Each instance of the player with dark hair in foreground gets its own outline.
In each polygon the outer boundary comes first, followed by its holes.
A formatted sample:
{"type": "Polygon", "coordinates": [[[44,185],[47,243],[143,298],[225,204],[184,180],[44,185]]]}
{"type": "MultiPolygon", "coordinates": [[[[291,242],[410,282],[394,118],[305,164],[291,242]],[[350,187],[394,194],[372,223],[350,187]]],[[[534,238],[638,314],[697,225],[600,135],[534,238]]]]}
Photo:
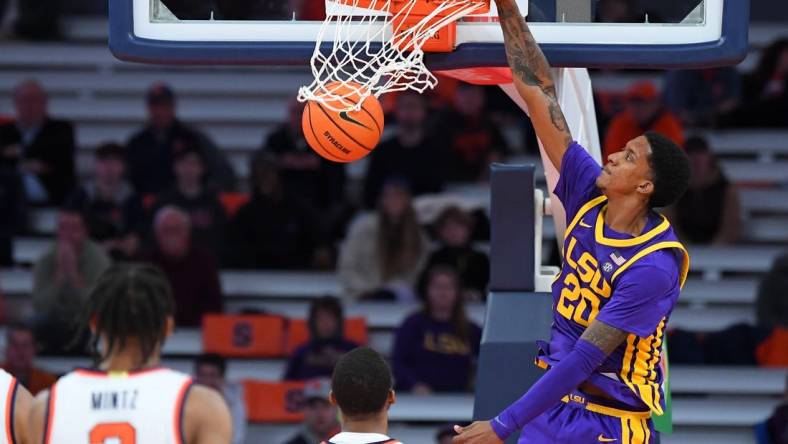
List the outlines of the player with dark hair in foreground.
{"type": "Polygon", "coordinates": [[[550,344],[540,343],[537,365],[549,370],[520,398],[491,421],[476,422],[466,428],[456,427],[455,443],[499,443],[521,428],[520,442],[529,444],[613,442],[620,444],[652,443],[656,438],[650,415],[663,415],[664,403],[660,354],[666,325],[688,272],[689,260],[685,248],[678,241],[666,219],[652,209],[673,203],[684,193],[689,181],[689,161],[680,148],[660,134],[650,132],[628,142],[622,150],[609,156],[603,169],[572,137],[559,105],[548,63],[531,34],[514,0],[496,0],[515,86],[526,103],[536,132],[549,158],[561,175],[554,191],[566,210],[567,228],[564,241],[562,269],[552,288],[554,310],[550,344]]]}
{"type": "Polygon", "coordinates": [[[339,359],[333,371],[329,401],[338,406],[341,414],[342,432],[331,438],[326,444],[401,444],[388,436],[388,409],[396,401],[393,386],[393,379],[388,365],[379,353],[369,348],[361,347],[348,352],[339,359]]]}
{"type": "Polygon", "coordinates": [[[32,417],[33,442],[47,444],[88,442],[93,443],[116,442],[127,444],[154,442],[164,444],[229,444],[231,440],[231,421],[228,409],[220,394],[210,388],[193,385],[190,376],[159,366],[161,347],[174,328],[174,304],[167,279],[157,268],[147,265],[123,265],[110,268],[99,280],[90,295],[84,314],[84,328],[90,328],[93,335],[91,346],[96,358],[96,369],[78,369],[62,377],[49,392],[43,392],[34,401],[32,417]]]}

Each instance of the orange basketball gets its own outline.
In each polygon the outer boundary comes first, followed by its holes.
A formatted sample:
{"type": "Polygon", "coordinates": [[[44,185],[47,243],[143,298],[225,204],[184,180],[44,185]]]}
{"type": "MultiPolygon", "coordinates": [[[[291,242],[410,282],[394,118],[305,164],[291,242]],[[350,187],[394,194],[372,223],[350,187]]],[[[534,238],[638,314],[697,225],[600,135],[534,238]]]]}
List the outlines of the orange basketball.
{"type": "MultiPolygon", "coordinates": [[[[313,150],[321,156],[332,161],[345,163],[355,161],[368,155],[376,146],[380,140],[384,124],[384,115],[379,101],[373,96],[369,96],[363,101],[360,111],[337,112],[316,101],[309,101],[303,112],[302,121],[302,126],[306,140],[313,150]]],[[[339,95],[343,96],[354,89],[334,82],[327,85],[328,89],[339,95]]],[[[352,95],[347,100],[358,104],[358,98],[352,95]]]]}

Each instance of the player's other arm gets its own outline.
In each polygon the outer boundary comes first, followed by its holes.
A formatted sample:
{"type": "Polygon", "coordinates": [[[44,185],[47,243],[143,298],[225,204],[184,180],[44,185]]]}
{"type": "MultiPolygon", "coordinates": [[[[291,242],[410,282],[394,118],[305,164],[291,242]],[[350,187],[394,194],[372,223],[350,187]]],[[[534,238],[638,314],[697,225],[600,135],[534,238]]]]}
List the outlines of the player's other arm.
{"type": "Polygon", "coordinates": [[[528,106],[530,116],[537,134],[552,164],[560,171],[561,163],[564,153],[573,140],[557,98],[555,86],[548,62],[532,35],[517,5],[515,0],[496,0],[500,21],[504,36],[507,56],[516,88],[528,106]]]}
{"type": "Polygon", "coordinates": [[[229,444],[232,439],[232,422],[229,409],[223,397],[213,389],[201,386],[195,386],[190,389],[184,411],[184,427],[186,442],[190,444],[229,444]]]}

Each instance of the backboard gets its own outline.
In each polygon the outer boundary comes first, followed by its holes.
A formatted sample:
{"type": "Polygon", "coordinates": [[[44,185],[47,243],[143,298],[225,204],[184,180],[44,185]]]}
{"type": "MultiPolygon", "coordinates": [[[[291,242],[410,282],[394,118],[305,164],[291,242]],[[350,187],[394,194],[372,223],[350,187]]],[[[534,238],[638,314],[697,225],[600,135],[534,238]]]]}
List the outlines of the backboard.
{"type": "MultiPolygon", "coordinates": [[[[696,68],[735,64],[747,54],[749,2],[745,0],[634,0],[627,2],[609,0],[518,0],[535,36],[553,66],[563,67],[614,68],[696,68]],[[622,10],[620,4],[634,4],[630,10],[622,10]]],[[[110,4],[110,48],[118,58],[129,61],[170,64],[229,64],[308,65],[320,27],[321,0],[112,0],[110,4]]],[[[507,66],[502,35],[494,8],[489,14],[467,18],[458,23],[456,45],[453,52],[427,55],[426,64],[432,70],[507,66]]]]}

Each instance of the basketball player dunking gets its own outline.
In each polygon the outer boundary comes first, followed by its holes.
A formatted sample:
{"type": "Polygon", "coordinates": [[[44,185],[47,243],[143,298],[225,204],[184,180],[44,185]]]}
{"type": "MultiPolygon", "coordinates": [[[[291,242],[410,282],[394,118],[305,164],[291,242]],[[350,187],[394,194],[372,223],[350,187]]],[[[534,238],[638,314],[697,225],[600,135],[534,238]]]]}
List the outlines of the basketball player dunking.
{"type": "Polygon", "coordinates": [[[666,219],[652,209],[672,204],[685,192],[689,177],[688,159],[680,148],[660,134],[650,132],[629,142],[621,151],[610,155],[603,169],[573,140],[558,101],[549,66],[513,0],[496,0],[515,86],[527,104],[534,127],[549,159],[561,174],[554,192],[565,207],[568,227],[565,234],[562,269],[552,288],[554,312],[550,343],[541,343],[537,364],[548,371],[524,395],[491,421],[476,422],[465,428],[457,427],[456,443],[499,443],[521,428],[520,444],[613,442],[618,444],[651,443],[656,439],[650,416],[664,413],[660,360],[664,331],[688,271],[688,256],[666,219]]]}
{"type": "Polygon", "coordinates": [[[97,369],[73,371],[61,378],[49,392],[38,396],[34,402],[31,423],[34,442],[48,444],[160,443],[165,444],[229,444],[231,440],[231,421],[228,409],[220,394],[209,388],[193,385],[190,376],[158,366],[161,347],[174,328],[172,295],[165,276],[155,267],[144,265],[113,266],[100,278],[88,300],[85,320],[93,335],[91,344],[98,361],[97,369]]]}
{"type": "Polygon", "coordinates": [[[339,359],[333,371],[329,401],[339,407],[341,420],[342,432],[331,438],[326,444],[402,444],[388,436],[388,410],[395,400],[392,375],[386,362],[378,353],[369,348],[363,347],[348,352],[339,359]]]}

